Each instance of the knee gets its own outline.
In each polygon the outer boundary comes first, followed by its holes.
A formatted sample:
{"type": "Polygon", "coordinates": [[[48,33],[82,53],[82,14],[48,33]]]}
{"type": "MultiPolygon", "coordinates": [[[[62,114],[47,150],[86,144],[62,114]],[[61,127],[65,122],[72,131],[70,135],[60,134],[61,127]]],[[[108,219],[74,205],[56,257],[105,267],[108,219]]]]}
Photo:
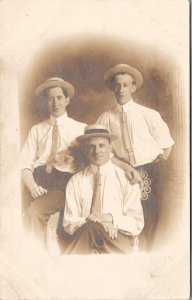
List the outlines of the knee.
{"type": "Polygon", "coordinates": [[[28,214],[32,217],[37,217],[42,218],[44,216],[45,212],[42,206],[41,208],[41,205],[39,205],[38,201],[34,200],[31,204],[29,208],[28,209],[28,214]]]}

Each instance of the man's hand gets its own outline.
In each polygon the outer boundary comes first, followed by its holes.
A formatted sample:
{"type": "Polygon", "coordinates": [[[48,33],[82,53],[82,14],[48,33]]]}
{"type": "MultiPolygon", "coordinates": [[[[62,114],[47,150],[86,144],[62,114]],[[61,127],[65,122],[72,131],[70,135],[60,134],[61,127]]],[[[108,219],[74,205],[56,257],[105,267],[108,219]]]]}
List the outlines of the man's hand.
{"type": "Polygon", "coordinates": [[[71,224],[67,226],[64,228],[66,232],[70,234],[71,235],[73,235],[75,232],[76,231],[80,228],[79,222],[78,222],[71,224]]]}
{"type": "Polygon", "coordinates": [[[107,233],[108,233],[110,238],[113,239],[117,238],[117,234],[118,230],[119,229],[115,228],[113,224],[109,222],[106,222],[102,223],[102,225],[107,233]]]}
{"type": "Polygon", "coordinates": [[[126,162],[121,160],[115,156],[111,158],[111,161],[120,168],[124,170],[131,184],[136,184],[137,182],[140,186],[142,192],[143,189],[143,182],[141,177],[139,173],[130,165],[126,162]]]}
{"type": "Polygon", "coordinates": [[[131,184],[136,184],[137,182],[140,186],[142,192],[143,188],[144,184],[142,179],[138,171],[136,171],[133,167],[129,166],[128,166],[125,171],[126,175],[128,178],[131,184]]]}
{"type": "Polygon", "coordinates": [[[102,224],[104,222],[108,222],[112,224],[113,218],[112,220],[112,216],[111,214],[107,214],[98,212],[93,212],[95,213],[90,214],[88,218],[88,220],[102,224]]]}
{"type": "Polygon", "coordinates": [[[34,182],[33,188],[31,190],[31,194],[34,199],[38,197],[42,196],[47,193],[47,190],[40,186],[39,186],[35,183],[34,182]]]}

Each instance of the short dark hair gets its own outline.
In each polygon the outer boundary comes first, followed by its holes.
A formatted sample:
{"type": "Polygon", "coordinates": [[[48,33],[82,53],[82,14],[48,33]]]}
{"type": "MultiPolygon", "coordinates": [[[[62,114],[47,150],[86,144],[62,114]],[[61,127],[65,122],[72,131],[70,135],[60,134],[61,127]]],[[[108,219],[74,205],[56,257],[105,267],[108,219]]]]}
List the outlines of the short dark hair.
{"type": "MultiPolygon", "coordinates": [[[[60,86],[52,86],[54,87],[50,87],[48,88],[43,91],[43,96],[47,97],[48,93],[49,90],[53,88],[59,87],[60,86]]],[[[62,87],[59,88],[61,88],[65,97],[68,97],[68,94],[66,90],[62,87]]]]}
{"type": "Polygon", "coordinates": [[[110,81],[111,81],[111,85],[112,87],[115,81],[116,76],[119,75],[128,75],[132,77],[132,84],[135,85],[136,85],[136,82],[133,76],[130,74],[126,72],[121,72],[117,73],[114,75],[112,77],[110,81]]]}

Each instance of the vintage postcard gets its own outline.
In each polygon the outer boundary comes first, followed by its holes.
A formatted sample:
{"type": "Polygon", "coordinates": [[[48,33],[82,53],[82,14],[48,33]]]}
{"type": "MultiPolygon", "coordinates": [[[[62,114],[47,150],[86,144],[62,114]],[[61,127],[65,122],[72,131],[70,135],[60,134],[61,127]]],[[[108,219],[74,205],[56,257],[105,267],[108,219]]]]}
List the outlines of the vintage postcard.
{"type": "Polygon", "coordinates": [[[0,4],[1,43],[0,54],[1,135],[0,162],[1,195],[0,210],[0,300],[22,299],[30,300],[101,299],[190,299],[190,243],[189,146],[189,97],[190,93],[189,78],[189,1],[181,0],[64,0],[15,1],[2,0],[0,4]]]}

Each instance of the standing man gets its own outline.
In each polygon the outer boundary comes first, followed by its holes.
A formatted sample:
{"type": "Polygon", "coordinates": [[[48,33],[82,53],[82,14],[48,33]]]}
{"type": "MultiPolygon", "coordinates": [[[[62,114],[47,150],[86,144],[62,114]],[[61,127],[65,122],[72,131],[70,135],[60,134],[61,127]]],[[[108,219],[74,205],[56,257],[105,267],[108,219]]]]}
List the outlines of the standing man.
{"type": "Polygon", "coordinates": [[[119,138],[112,142],[112,147],[115,159],[119,160],[119,167],[126,169],[126,165],[130,165],[140,172],[141,177],[143,178],[144,186],[142,194],[142,204],[144,212],[145,225],[144,232],[146,238],[148,251],[151,248],[158,219],[158,202],[159,194],[162,193],[160,173],[162,166],[168,159],[174,142],[170,135],[168,127],[157,111],[135,103],[132,98],[133,93],[142,86],[143,80],[142,74],[136,69],[126,64],[118,64],[107,71],[103,77],[107,86],[114,94],[117,101],[116,107],[102,114],[97,121],[98,124],[102,124],[107,127],[111,134],[115,135],[119,138]]]}
{"type": "Polygon", "coordinates": [[[46,226],[50,216],[64,207],[64,194],[66,185],[69,179],[78,168],[76,163],[80,163],[74,159],[74,144],[75,138],[83,132],[85,124],[76,121],[67,115],[66,108],[74,94],[74,89],[72,85],[61,78],[49,78],[35,90],[36,97],[43,93],[47,100],[47,104],[50,115],[49,119],[33,126],[29,132],[27,140],[22,151],[22,179],[28,190],[31,195],[31,202],[29,207],[24,214],[26,223],[29,229],[38,236],[41,242],[44,242],[45,238],[46,226]]]}
{"type": "Polygon", "coordinates": [[[77,141],[84,145],[87,156],[90,163],[86,168],[76,174],[69,180],[66,190],[66,199],[63,225],[65,230],[61,227],[58,232],[60,246],[63,254],[120,253],[128,253],[131,251],[135,237],[139,235],[144,225],[143,213],[140,199],[141,195],[139,184],[131,185],[124,171],[111,162],[110,158],[111,146],[110,141],[116,137],[110,135],[106,127],[99,125],[91,125],[86,127],[84,135],[78,137],[77,141]]]}

